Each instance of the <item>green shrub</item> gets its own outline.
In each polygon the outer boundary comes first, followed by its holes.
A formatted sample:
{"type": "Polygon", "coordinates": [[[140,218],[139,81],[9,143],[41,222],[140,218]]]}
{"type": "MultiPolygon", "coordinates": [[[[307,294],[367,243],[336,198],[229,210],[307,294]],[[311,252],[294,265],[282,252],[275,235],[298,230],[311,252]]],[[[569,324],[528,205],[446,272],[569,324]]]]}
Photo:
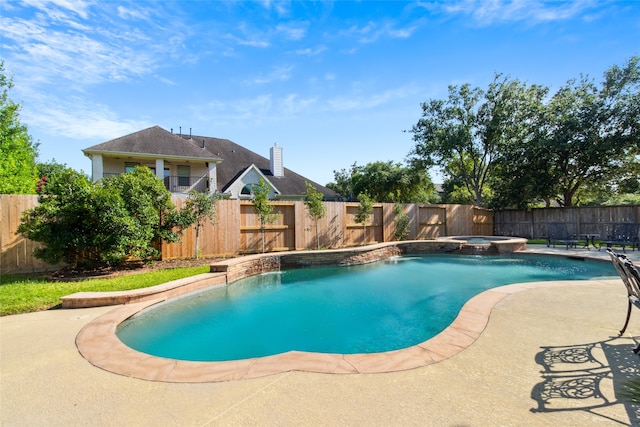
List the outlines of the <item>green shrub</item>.
{"type": "Polygon", "coordinates": [[[175,208],[171,201],[171,195],[160,180],[147,168],[138,168],[134,171],[111,178],[105,178],[103,182],[91,183],[86,176],[69,168],[40,181],[38,187],[39,205],[25,212],[18,230],[24,237],[42,244],[34,253],[35,257],[52,264],[63,262],[76,266],[113,265],[128,257],[146,260],[159,255],[155,245],[163,240],[171,242],[179,240],[180,231],[189,225],[189,219],[175,208]]]}

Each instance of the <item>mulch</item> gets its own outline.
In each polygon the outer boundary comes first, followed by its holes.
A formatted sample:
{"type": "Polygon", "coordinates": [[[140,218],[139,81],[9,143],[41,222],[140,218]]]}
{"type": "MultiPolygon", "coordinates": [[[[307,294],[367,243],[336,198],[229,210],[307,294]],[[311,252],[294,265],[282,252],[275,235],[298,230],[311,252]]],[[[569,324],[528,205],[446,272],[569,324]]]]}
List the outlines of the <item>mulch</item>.
{"type": "Polygon", "coordinates": [[[195,267],[204,265],[208,265],[221,259],[222,258],[203,258],[197,259],[178,259],[155,261],[149,263],[137,262],[130,262],[115,266],[90,269],[75,269],[71,267],[65,267],[48,275],[47,279],[51,281],[78,281],[90,279],[101,279],[133,274],[137,274],[166,269],[170,269],[188,267],[195,267]]]}

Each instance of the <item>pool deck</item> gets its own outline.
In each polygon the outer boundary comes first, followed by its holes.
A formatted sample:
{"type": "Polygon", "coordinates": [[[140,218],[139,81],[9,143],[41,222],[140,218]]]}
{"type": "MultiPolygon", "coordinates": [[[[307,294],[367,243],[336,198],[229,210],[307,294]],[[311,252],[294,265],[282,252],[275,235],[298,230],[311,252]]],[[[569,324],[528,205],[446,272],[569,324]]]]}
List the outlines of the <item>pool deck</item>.
{"type": "MultiPolygon", "coordinates": [[[[0,318],[0,425],[105,425],[402,425],[515,425],[640,425],[640,407],[621,402],[617,396],[621,383],[627,376],[640,374],[640,359],[630,350],[635,346],[629,334],[640,335],[640,312],[634,311],[625,337],[617,338],[626,310],[625,291],[620,279],[573,282],[570,286],[535,287],[506,295],[496,303],[483,330],[467,347],[440,361],[412,369],[376,374],[333,374],[292,371],[236,381],[195,383],[180,383],[144,380],[116,374],[95,367],[79,354],[75,339],[86,324],[115,309],[110,307],[47,311],[0,318]]],[[[541,245],[527,251],[608,259],[606,252],[581,249],[547,248],[541,245]]],[[[633,262],[640,263],[640,252],[627,252],[633,262]]]]}

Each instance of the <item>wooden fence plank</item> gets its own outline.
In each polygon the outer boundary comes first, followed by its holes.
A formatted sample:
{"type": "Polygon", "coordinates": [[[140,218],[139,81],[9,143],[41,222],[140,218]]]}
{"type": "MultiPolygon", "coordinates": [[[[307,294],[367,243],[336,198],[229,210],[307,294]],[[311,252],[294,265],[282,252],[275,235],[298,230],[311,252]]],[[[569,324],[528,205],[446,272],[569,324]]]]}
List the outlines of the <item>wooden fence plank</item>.
{"type": "Polygon", "coordinates": [[[37,244],[27,239],[16,233],[21,220],[23,212],[36,206],[37,204],[37,195],[18,195],[2,194],[0,197],[0,244],[1,248],[0,263],[0,271],[5,274],[49,271],[56,268],[32,256],[37,244]]]}
{"type": "Polygon", "coordinates": [[[545,237],[547,233],[546,229],[548,223],[557,222],[566,222],[569,232],[578,236],[588,233],[598,234],[601,238],[605,238],[616,223],[627,222],[636,224],[640,222],[640,205],[625,205],[623,206],[573,207],[565,208],[538,208],[527,211],[523,210],[498,210],[494,212],[494,229],[496,235],[507,235],[531,238],[540,238],[545,237]]]}
{"type": "MultiPolygon", "coordinates": [[[[219,200],[216,204],[216,224],[207,222],[200,233],[198,245],[201,257],[227,257],[249,252],[260,252],[262,244],[259,220],[250,201],[232,200],[219,200]]],[[[485,231],[493,228],[493,215],[491,211],[477,210],[470,206],[452,205],[419,205],[405,204],[402,209],[409,217],[409,239],[432,239],[448,235],[472,234],[473,230],[481,230],[483,234],[490,234],[485,231]]],[[[37,197],[24,195],[0,195],[0,236],[2,240],[2,272],[22,272],[51,270],[55,268],[32,257],[34,243],[16,234],[22,212],[37,205],[37,197]]],[[[292,250],[313,249],[317,247],[314,223],[308,217],[306,208],[303,201],[273,201],[274,209],[280,215],[275,223],[267,225],[265,235],[266,250],[292,250]]],[[[321,248],[335,248],[362,245],[364,241],[364,227],[354,221],[359,204],[352,202],[325,202],[326,215],[318,221],[319,240],[321,248]]],[[[375,203],[367,225],[367,243],[391,241],[395,230],[393,204],[375,203]]],[[[184,231],[181,242],[161,245],[162,259],[189,258],[195,256],[195,226],[184,231]]],[[[179,208],[184,206],[185,198],[175,197],[171,200],[179,208]]]]}

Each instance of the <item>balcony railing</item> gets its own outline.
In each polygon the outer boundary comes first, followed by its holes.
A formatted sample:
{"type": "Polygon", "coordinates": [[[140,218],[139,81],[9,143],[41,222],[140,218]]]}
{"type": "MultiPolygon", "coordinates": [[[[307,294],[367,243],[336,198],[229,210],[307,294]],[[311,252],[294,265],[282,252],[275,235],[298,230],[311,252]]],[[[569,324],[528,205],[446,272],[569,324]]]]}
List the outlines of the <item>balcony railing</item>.
{"type": "MultiPolygon", "coordinates": [[[[166,176],[163,181],[166,189],[174,193],[187,193],[192,190],[195,190],[202,193],[207,192],[209,185],[208,175],[205,175],[200,177],[166,176]]],[[[121,175],[118,173],[103,173],[104,178],[112,176],[116,176],[121,175]]]]}

